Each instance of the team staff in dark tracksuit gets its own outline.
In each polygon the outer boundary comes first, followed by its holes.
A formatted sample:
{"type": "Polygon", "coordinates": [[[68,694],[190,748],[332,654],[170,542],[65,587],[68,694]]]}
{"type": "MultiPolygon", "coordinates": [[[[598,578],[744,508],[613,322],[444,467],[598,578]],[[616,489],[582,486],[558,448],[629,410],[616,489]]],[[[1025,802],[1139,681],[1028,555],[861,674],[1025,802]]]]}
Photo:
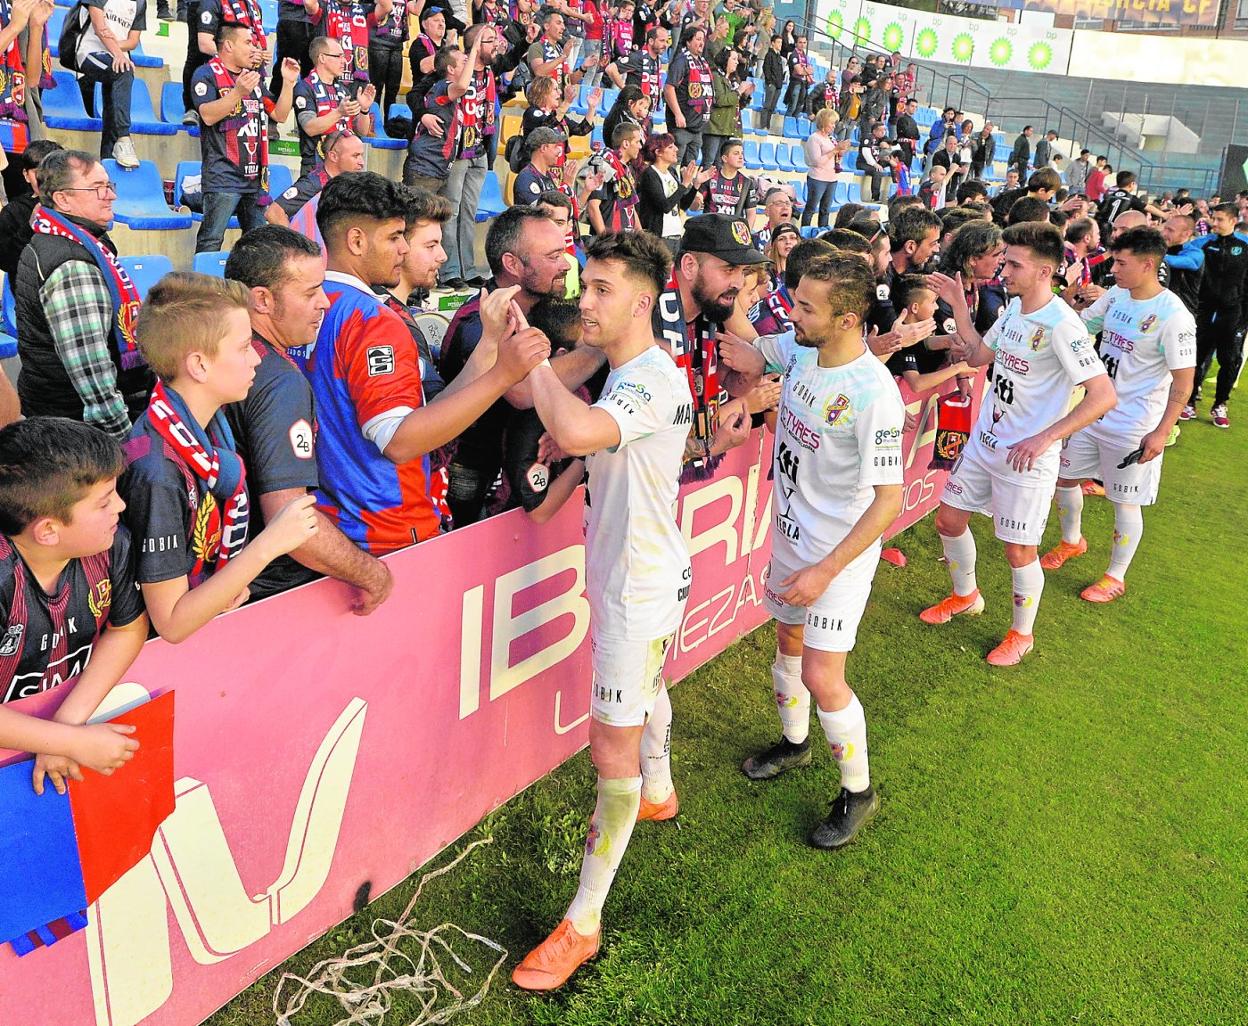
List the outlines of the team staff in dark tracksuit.
{"type": "Polygon", "coordinates": [[[1200,384],[1207,375],[1215,354],[1219,365],[1213,409],[1214,424],[1223,427],[1228,426],[1225,408],[1238,375],[1242,360],[1244,332],[1248,324],[1248,236],[1236,233],[1237,209],[1233,203],[1224,203],[1214,207],[1211,212],[1212,234],[1197,240],[1204,246],[1205,266],[1197,317],[1197,356],[1196,385],[1188,406],[1194,407],[1199,398],[1200,384]]]}

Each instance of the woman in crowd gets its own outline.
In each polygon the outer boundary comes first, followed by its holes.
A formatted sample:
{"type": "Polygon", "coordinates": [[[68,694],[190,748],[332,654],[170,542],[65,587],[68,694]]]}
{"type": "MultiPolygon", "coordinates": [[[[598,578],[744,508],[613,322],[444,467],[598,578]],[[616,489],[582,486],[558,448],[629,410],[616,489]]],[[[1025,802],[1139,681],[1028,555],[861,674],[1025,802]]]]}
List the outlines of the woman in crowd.
{"type": "MultiPolygon", "coordinates": [[[[522,117],[521,136],[525,139],[537,127],[549,127],[569,138],[573,136],[586,136],[592,133],[599,103],[603,97],[601,88],[592,89],[587,96],[587,115],[584,119],[569,115],[568,110],[578,90],[575,85],[569,84],[561,96],[556,79],[547,77],[533,79],[525,92],[529,103],[522,117]]],[[[560,166],[566,163],[569,147],[565,141],[563,161],[560,166]]]]}
{"type": "Polygon", "coordinates": [[[844,146],[833,137],[833,131],[839,119],[835,111],[824,109],[816,117],[813,130],[803,144],[808,167],[807,178],[807,200],[801,219],[802,226],[810,225],[817,211],[819,227],[827,227],[832,200],[833,188],[840,170],[840,157],[844,146]]]}
{"type": "Polygon", "coordinates": [[[626,85],[620,90],[615,102],[606,116],[603,125],[603,136],[604,146],[609,147],[614,135],[615,128],[622,124],[636,124],[642,128],[643,136],[649,138],[651,126],[651,101],[637,85],[626,85]]]}
{"type": "Polygon", "coordinates": [[[702,161],[703,167],[712,167],[716,162],[723,144],[730,138],[739,138],[743,135],[741,106],[748,101],[753,89],[753,82],[739,82],[738,77],[741,55],[734,49],[724,48],[713,63],[713,104],[708,124],[703,139],[702,161]]]}
{"type": "Polygon", "coordinates": [[[769,262],[770,280],[770,290],[775,291],[782,287],[788,256],[801,238],[798,228],[789,221],[779,225],[773,230],[771,240],[766,249],[765,254],[769,262]]]}
{"type": "Polygon", "coordinates": [[[638,182],[639,214],[642,228],[662,238],[675,256],[683,234],[683,222],[679,212],[688,210],[697,195],[697,189],[704,179],[696,164],[692,162],[683,169],[677,168],[678,148],[673,135],[666,133],[648,137],[643,150],[643,158],[647,165],[638,182]]]}
{"type": "Polygon", "coordinates": [[[782,31],[781,56],[787,60],[789,54],[796,49],[796,29],[794,20],[790,19],[785,22],[784,27],[782,31]]]}

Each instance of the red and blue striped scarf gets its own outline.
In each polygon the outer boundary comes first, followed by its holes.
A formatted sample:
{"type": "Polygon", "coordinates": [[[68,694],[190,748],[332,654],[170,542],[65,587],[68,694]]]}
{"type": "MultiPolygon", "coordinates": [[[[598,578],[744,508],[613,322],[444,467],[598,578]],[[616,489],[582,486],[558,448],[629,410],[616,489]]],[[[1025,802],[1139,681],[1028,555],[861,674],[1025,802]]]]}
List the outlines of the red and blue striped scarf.
{"type": "Polygon", "coordinates": [[[114,253],[91,233],[55,211],[40,205],[35,208],[31,223],[34,233],[55,236],[75,242],[86,250],[102,274],[114,307],[114,321],[110,329],[111,339],[116,346],[122,370],[131,370],[146,363],[136,341],[135,332],[141,301],[140,294],[114,253]]]}
{"type": "MultiPolygon", "coordinates": [[[[263,207],[272,201],[269,195],[269,172],[268,115],[263,98],[262,87],[258,85],[251,95],[242,99],[234,111],[211,128],[223,133],[226,158],[237,167],[244,177],[257,183],[259,192],[257,203],[263,207]]],[[[218,57],[214,57],[208,62],[220,95],[224,96],[234,85],[237,74],[229,71],[218,57]]]]}

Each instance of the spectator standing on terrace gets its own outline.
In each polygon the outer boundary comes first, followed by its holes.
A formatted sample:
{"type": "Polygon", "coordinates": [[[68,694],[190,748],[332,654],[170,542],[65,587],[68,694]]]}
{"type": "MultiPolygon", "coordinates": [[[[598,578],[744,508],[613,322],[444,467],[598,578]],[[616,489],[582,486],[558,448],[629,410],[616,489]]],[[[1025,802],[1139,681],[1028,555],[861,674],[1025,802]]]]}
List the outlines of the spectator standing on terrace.
{"type": "MultiPolygon", "coordinates": [[[[305,78],[313,70],[313,62],[310,53],[310,46],[316,35],[309,10],[312,5],[307,5],[301,0],[279,0],[276,33],[276,54],[279,59],[290,58],[299,62],[300,76],[305,78]]],[[[280,62],[275,61],[269,87],[272,94],[277,95],[281,89],[280,62]]]]}
{"type": "Polygon", "coordinates": [[[107,230],[112,222],[116,191],[101,163],[82,151],[56,150],[45,157],[36,173],[41,203],[32,236],[19,261],[15,292],[21,372],[17,384],[24,416],[62,416],[92,424],[120,441],[128,436],[132,421],[144,411],[154,379],[137,345],[135,331],[140,303],[139,292],[118,260],[107,230]]]}
{"type": "MultiPolygon", "coordinates": [[[[260,361],[245,399],[230,403],[223,409],[246,470],[251,505],[248,535],[253,540],[288,504],[319,488],[316,455],[316,410],[311,386],[286,353],[290,348],[310,345],[330,304],[323,289],[324,271],[319,245],[291,229],[271,225],[248,232],[233,248],[225,268],[225,278],[245,286],[250,294],[251,341],[260,361]]],[[[251,598],[262,598],[328,574],[354,588],[354,612],[370,613],[389,595],[393,582],[387,566],[351,543],[324,514],[317,512],[318,531],[290,553],[273,560],[250,585],[251,598]]]]}
{"type": "MultiPolygon", "coordinates": [[[[122,168],[138,168],[139,160],[130,137],[131,119],[131,94],[134,82],[134,67],[130,54],[139,44],[141,33],[147,26],[147,0],[83,0],[87,21],[76,49],[75,60],[83,77],[80,81],[87,110],[95,110],[93,91],[95,82],[102,83],[103,119],[100,158],[113,157],[122,168]]],[[[73,16],[83,17],[76,9],[73,16]]]]}
{"type": "Polygon", "coordinates": [[[300,176],[307,175],[319,165],[323,158],[320,147],[322,139],[332,132],[354,131],[361,136],[369,135],[372,127],[369,109],[375,96],[375,87],[368,85],[357,92],[352,81],[345,75],[346,52],[340,39],[322,35],[311,42],[310,55],[314,66],[312,72],[294,85],[293,102],[300,142],[300,176]]]}
{"type": "Polygon", "coordinates": [[[902,150],[903,160],[907,168],[912,166],[920,135],[915,116],[918,107],[917,100],[910,98],[905,102],[904,113],[899,114],[896,120],[895,134],[898,147],[902,150]]]}
{"type": "Polygon", "coordinates": [[[37,176],[37,170],[44,157],[54,151],[63,149],[61,144],[52,140],[42,139],[30,142],[22,153],[15,158],[23,179],[31,190],[11,199],[0,211],[0,270],[7,276],[11,288],[16,289],[15,278],[21,253],[32,237],[31,217],[40,200],[37,176]]]}
{"type": "Polygon", "coordinates": [[[391,105],[398,102],[403,74],[405,45],[408,39],[409,10],[407,0],[395,0],[389,14],[382,19],[376,9],[368,15],[369,31],[369,78],[376,88],[383,124],[388,116],[391,105]]]}
{"type": "Polygon", "coordinates": [[[788,56],[787,62],[788,66],[789,84],[786,98],[787,116],[794,117],[805,110],[810,88],[813,82],[814,72],[807,49],[809,39],[804,35],[798,35],[795,48],[788,56]]]}
{"type": "Polygon", "coordinates": [[[1072,160],[1066,171],[1066,182],[1072,194],[1085,194],[1085,189],[1092,169],[1090,159],[1091,154],[1089,150],[1083,149],[1076,160],[1072,160]]]}
{"type": "Polygon", "coordinates": [[[1034,166],[1038,169],[1050,166],[1054,155],[1053,144],[1058,138],[1057,131],[1049,130],[1042,139],[1036,143],[1034,157],[1034,166]]]}
{"type": "Polygon", "coordinates": [[[39,91],[50,86],[51,79],[45,68],[50,67],[50,55],[45,44],[45,28],[55,9],[51,0],[25,0],[20,3],[6,3],[0,17],[0,59],[5,67],[5,75],[0,81],[0,118],[14,121],[24,125],[31,140],[45,138],[46,130],[39,120],[40,108],[39,91]]]}
{"type": "Polygon", "coordinates": [[[1032,126],[1027,125],[1016,139],[1008,161],[1010,167],[1017,169],[1020,179],[1026,176],[1031,159],[1031,145],[1030,141],[1033,130],[1032,126]]]}
{"type": "Polygon", "coordinates": [[[985,169],[991,170],[994,164],[996,144],[993,132],[994,127],[992,122],[986,122],[981,132],[973,136],[970,146],[970,177],[977,180],[983,177],[985,169]]]}
{"type": "Polygon", "coordinates": [[[769,47],[764,57],[763,67],[764,87],[764,102],[756,127],[770,134],[770,124],[787,78],[786,62],[780,52],[782,37],[778,34],[772,36],[769,47]]]}
{"type": "Polygon", "coordinates": [[[839,142],[832,134],[840,118],[835,111],[825,109],[816,116],[812,132],[803,144],[805,158],[808,166],[807,175],[807,201],[803,210],[801,222],[803,227],[810,225],[817,212],[819,227],[827,227],[834,187],[840,170],[840,156],[848,143],[839,142]]]}
{"type": "Polygon", "coordinates": [[[703,133],[709,118],[714,96],[713,75],[709,64],[703,56],[707,31],[701,28],[694,28],[683,38],[684,48],[671,61],[664,90],[664,97],[672,124],[669,129],[675,137],[680,153],[678,162],[682,165],[692,160],[708,165],[702,159],[703,133]]]}
{"type": "Polygon", "coordinates": [[[219,252],[231,217],[237,215],[243,233],[264,223],[264,208],[269,202],[269,152],[268,129],[270,116],[279,123],[290,113],[298,70],[297,62],[290,58],[282,61],[283,90],[276,100],[265,89],[255,68],[255,46],[248,27],[227,22],[218,31],[218,53],[194,74],[192,90],[201,126],[200,137],[204,214],[196,240],[196,252],[219,252]]]}

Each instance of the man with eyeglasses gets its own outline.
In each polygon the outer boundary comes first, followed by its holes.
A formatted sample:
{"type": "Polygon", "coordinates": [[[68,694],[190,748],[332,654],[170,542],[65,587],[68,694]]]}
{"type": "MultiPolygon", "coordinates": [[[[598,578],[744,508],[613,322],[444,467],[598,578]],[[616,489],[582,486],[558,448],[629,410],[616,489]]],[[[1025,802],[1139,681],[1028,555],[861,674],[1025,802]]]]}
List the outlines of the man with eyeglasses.
{"type": "Polygon", "coordinates": [[[139,293],[118,261],[107,231],[112,222],[116,189],[99,160],[80,150],[58,150],[47,155],[36,172],[41,203],[32,222],[34,234],[19,260],[15,291],[21,368],[18,391],[24,416],[60,416],[94,425],[120,441],[127,437],[132,423],[145,409],[154,378],[140,355],[133,333],[140,304],[139,293]]]}
{"type": "Polygon", "coordinates": [[[332,132],[355,131],[358,136],[372,135],[370,110],[376,93],[375,86],[369,83],[356,91],[344,74],[347,59],[340,39],[323,36],[313,40],[309,49],[314,69],[306,78],[299,81],[294,88],[294,108],[300,136],[301,176],[308,174],[321,163],[322,157],[319,147],[322,138],[332,132]]]}

